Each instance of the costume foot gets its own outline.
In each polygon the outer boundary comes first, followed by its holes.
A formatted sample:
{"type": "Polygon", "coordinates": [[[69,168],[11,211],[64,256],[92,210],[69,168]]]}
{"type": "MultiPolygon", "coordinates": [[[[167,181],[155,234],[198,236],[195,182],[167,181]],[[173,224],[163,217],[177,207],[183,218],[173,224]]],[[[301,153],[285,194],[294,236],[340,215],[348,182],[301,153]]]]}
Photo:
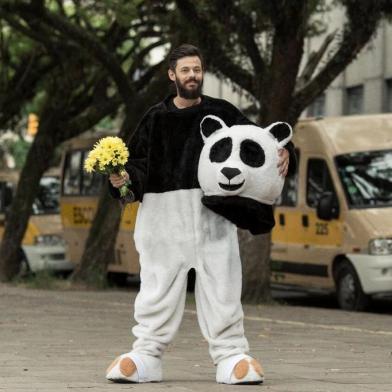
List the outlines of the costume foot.
{"type": "Polygon", "coordinates": [[[115,382],[145,383],[146,382],[158,382],[162,380],[161,360],[158,358],[133,352],[129,352],[121,355],[114,360],[108,368],[106,372],[106,379],[115,382]]]}
{"type": "Polygon", "coordinates": [[[258,361],[247,355],[239,354],[221,361],[217,367],[216,381],[219,383],[232,384],[260,384],[264,382],[264,373],[262,367],[258,361]]]}

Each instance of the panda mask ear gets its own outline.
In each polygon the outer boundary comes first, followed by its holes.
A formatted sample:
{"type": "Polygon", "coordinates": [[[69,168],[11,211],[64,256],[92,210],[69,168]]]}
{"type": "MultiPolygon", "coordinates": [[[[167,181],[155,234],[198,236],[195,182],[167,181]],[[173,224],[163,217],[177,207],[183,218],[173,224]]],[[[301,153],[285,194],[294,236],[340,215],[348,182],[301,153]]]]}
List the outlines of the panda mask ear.
{"type": "Polygon", "coordinates": [[[269,126],[268,130],[273,137],[277,140],[280,147],[282,147],[288,143],[291,139],[293,134],[291,126],[287,123],[283,122],[276,122],[269,126]]]}
{"type": "Polygon", "coordinates": [[[202,120],[200,124],[200,130],[203,140],[204,141],[215,132],[222,129],[227,128],[227,127],[223,120],[216,116],[212,115],[206,115],[202,120]]]}

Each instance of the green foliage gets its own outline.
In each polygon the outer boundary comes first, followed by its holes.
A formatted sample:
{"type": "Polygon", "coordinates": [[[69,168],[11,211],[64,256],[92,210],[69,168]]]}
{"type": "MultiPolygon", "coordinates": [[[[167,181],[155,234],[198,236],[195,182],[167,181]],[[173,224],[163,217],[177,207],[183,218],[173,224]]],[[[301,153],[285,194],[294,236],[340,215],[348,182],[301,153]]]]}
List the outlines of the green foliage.
{"type": "Polygon", "coordinates": [[[44,270],[34,273],[30,273],[22,277],[18,276],[11,281],[16,285],[20,285],[28,288],[35,289],[48,289],[52,290],[61,287],[61,280],[54,275],[50,270],[44,270]]]}
{"type": "Polygon", "coordinates": [[[24,165],[27,156],[31,143],[27,141],[22,138],[18,138],[18,140],[9,143],[7,150],[8,150],[15,160],[16,169],[22,169],[24,165]]]}

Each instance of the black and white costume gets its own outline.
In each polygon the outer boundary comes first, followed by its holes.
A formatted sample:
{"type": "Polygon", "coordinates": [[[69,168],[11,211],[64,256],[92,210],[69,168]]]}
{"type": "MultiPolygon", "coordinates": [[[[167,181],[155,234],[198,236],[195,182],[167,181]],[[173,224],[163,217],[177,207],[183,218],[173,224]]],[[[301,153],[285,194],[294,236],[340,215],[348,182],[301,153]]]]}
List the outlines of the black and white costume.
{"type": "MultiPolygon", "coordinates": [[[[160,358],[177,331],[183,315],[186,294],[187,274],[192,267],[196,272],[195,295],[198,319],[202,333],[209,345],[209,352],[217,368],[217,382],[234,383],[238,381],[232,373],[233,367],[242,359],[252,360],[246,354],[249,349],[243,326],[243,313],[240,299],[242,279],[236,225],[224,217],[207,208],[201,201],[204,195],[198,180],[199,158],[205,143],[199,128],[203,118],[209,115],[215,116],[223,121],[226,126],[253,124],[232,105],[226,101],[209,97],[204,95],[199,105],[177,110],[173,103],[173,96],[152,107],[142,119],[129,145],[130,157],[126,169],[129,173],[136,199],[141,201],[137,216],[134,236],[136,247],[140,255],[141,276],[141,286],[135,302],[135,319],[137,323],[133,330],[136,340],[130,353],[124,354],[121,358],[129,357],[136,365],[138,374],[130,376],[127,380],[139,382],[161,380],[160,358]]],[[[124,379],[124,374],[120,373],[119,366],[114,366],[107,375],[108,380],[124,379]]],[[[258,377],[250,371],[247,379],[240,381],[252,381],[258,377]]],[[[109,186],[113,197],[119,197],[118,189],[109,186]]],[[[293,153],[292,144],[286,147],[293,153]]]]}

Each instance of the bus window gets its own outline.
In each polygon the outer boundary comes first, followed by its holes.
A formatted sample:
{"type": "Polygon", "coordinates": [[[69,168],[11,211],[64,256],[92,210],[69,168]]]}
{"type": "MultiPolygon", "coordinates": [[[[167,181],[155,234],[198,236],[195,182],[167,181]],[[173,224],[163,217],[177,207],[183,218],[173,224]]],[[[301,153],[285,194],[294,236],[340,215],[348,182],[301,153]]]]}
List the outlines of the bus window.
{"type": "MultiPolygon", "coordinates": [[[[95,196],[99,195],[101,189],[103,184],[103,180],[105,179],[105,176],[101,176],[103,175],[98,173],[92,172],[94,173],[88,173],[84,170],[82,170],[82,195],[91,196],[95,196]]],[[[83,154],[83,161],[86,159],[89,151],[85,151],[83,154]]]]}
{"type": "Polygon", "coordinates": [[[82,164],[82,151],[77,150],[67,154],[65,162],[64,174],[63,191],[63,195],[79,195],[80,193],[81,182],[82,164]]]}
{"type": "Polygon", "coordinates": [[[297,160],[297,171],[294,175],[290,176],[286,176],[284,186],[281,194],[276,203],[277,206],[284,206],[293,207],[297,205],[298,185],[298,172],[300,155],[298,149],[295,149],[297,160]]]}
{"type": "Polygon", "coordinates": [[[324,192],[331,192],[335,194],[331,176],[326,162],[322,159],[308,159],[307,180],[307,203],[309,207],[316,208],[320,197],[324,192]]]}
{"type": "Polygon", "coordinates": [[[50,214],[59,214],[59,200],[60,186],[60,182],[59,178],[55,177],[48,177],[50,176],[41,178],[41,179],[37,196],[34,201],[33,206],[33,215],[50,214]]]}

